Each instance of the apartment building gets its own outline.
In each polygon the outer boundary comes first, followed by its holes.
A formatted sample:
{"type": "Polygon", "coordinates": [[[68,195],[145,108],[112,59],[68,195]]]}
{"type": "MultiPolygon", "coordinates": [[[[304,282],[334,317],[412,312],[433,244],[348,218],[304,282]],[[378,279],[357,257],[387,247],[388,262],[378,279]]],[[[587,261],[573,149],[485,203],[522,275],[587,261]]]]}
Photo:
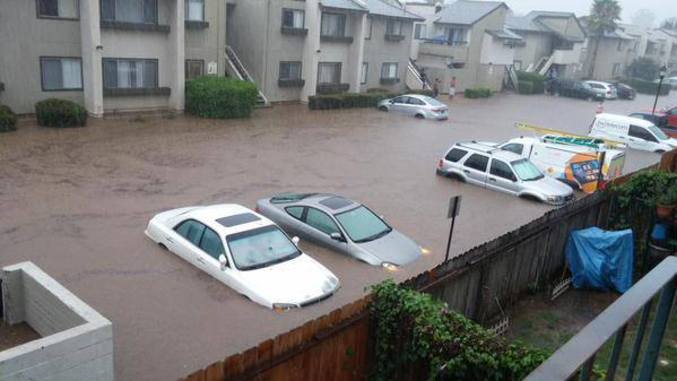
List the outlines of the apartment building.
{"type": "Polygon", "coordinates": [[[514,56],[514,65],[517,70],[533,71],[544,75],[550,71],[561,77],[574,77],[581,69],[580,63],[582,50],[586,35],[582,26],[574,13],[564,12],[533,11],[523,16],[517,16],[509,15],[506,19],[506,27],[522,37],[523,43],[516,46],[514,56]]]}
{"type": "Polygon", "coordinates": [[[234,54],[233,59],[238,61],[269,101],[307,101],[310,95],[338,92],[357,92],[376,87],[397,91],[403,90],[405,85],[402,79],[408,64],[408,50],[410,45],[413,22],[421,19],[391,2],[380,0],[231,0],[228,15],[228,47],[234,54]]]}
{"type": "MultiPolygon", "coordinates": [[[[582,70],[576,78],[590,78],[598,80],[611,80],[617,77],[623,76],[628,65],[637,57],[644,54],[638,50],[642,43],[642,37],[635,31],[626,34],[625,30],[631,30],[631,28],[618,26],[614,31],[605,33],[599,40],[592,37],[590,32],[586,31],[588,36],[583,45],[583,50],[581,56],[582,70]],[[598,44],[596,57],[593,59],[595,48],[598,44]]],[[[580,19],[583,26],[587,29],[587,17],[581,17],[580,19]]]]}
{"type": "Polygon", "coordinates": [[[458,90],[481,86],[497,91],[501,89],[506,75],[506,68],[514,62],[515,47],[523,43],[522,37],[505,27],[505,20],[510,8],[502,2],[460,0],[449,5],[436,5],[433,13],[426,18],[425,26],[427,38],[417,38],[417,48],[411,50],[416,53],[415,59],[418,67],[423,68],[430,79],[439,79],[442,83],[442,92],[448,87],[451,77],[456,77],[458,90]]]}
{"type": "Polygon", "coordinates": [[[225,74],[226,3],[222,0],[3,0],[0,17],[0,102],[9,106],[19,113],[33,113],[35,102],[52,97],[69,99],[83,104],[92,116],[99,117],[105,113],[167,109],[181,111],[184,107],[184,80],[203,74],[225,74]]]}

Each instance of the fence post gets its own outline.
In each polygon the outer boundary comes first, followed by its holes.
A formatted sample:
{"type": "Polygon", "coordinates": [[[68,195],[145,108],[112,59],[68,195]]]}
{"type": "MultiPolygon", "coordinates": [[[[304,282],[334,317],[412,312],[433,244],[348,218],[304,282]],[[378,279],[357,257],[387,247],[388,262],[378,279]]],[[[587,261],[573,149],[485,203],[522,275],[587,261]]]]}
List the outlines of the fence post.
{"type": "Polygon", "coordinates": [[[677,280],[674,278],[665,285],[660,300],[656,315],[654,319],[654,323],[644,357],[642,366],[639,377],[639,381],[650,381],[653,377],[657,359],[673,303],[674,303],[675,291],[677,280]]]}

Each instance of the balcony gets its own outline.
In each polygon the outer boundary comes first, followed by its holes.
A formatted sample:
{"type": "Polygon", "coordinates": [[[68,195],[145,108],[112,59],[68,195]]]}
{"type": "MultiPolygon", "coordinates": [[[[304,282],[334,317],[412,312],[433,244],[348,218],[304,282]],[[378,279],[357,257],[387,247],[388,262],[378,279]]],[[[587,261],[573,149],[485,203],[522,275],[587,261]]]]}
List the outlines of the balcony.
{"type": "Polygon", "coordinates": [[[467,42],[440,43],[427,41],[420,44],[419,49],[419,54],[451,59],[456,62],[466,62],[468,58],[468,53],[469,47],[467,42]]]}
{"type": "Polygon", "coordinates": [[[404,41],[405,37],[404,35],[396,34],[385,34],[385,41],[396,42],[404,41]]]}
{"type": "Polygon", "coordinates": [[[348,91],[350,87],[350,85],[346,83],[337,83],[333,84],[329,83],[324,83],[317,86],[316,92],[319,94],[329,94],[340,93],[348,91]]]}
{"type": "Polygon", "coordinates": [[[566,50],[557,49],[553,50],[552,61],[553,64],[563,65],[574,64],[580,62],[581,53],[581,49],[574,49],[566,50]]]}
{"type": "Polygon", "coordinates": [[[625,379],[632,380],[636,372],[639,371],[639,380],[652,380],[664,335],[674,302],[677,285],[677,257],[668,257],[624,294],[526,378],[525,381],[548,380],[563,380],[574,379],[580,374],[580,380],[589,380],[595,364],[596,354],[613,338],[614,342],[607,370],[607,380],[614,380],[621,360],[626,332],[634,317],[642,310],[636,335],[627,362],[627,373],[625,379]],[[647,330],[650,315],[654,316],[647,344],[642,357],[643,340],[647,330]],[[655,313],[651,313],[654,298],[660,293],[655,313]]]}
{"type": "Polygon", "coordinates": [[[151,23],[142,23],[132,22],[113,20],[101,20],[100,25],[101,29],[123,30],[132,31],[144,31],[165,33],[169,33],[170,29],[169,25],[163,25],[151,23]]]}
{"type": "Polygon", "coordinates": [[[306,36],[308,32],[308,28],[299,28],[283,26],[281,28],[281,33],[287,35],[302,36],[306,36]]]}
{"type": "Polygon", "coordinates": [[[344,43],[351,44],[353,41],[353,37],[348,36],[328,35],[321,35],[320,39],[322,43],[323,42],[340,43],[344,43]]]}

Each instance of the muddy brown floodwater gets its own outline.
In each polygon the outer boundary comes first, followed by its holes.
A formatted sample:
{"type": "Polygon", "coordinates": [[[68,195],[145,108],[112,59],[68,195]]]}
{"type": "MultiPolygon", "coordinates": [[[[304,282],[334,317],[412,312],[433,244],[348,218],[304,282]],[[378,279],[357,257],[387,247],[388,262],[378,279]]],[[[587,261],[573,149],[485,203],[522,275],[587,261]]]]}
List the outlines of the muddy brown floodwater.
{"type": "MultiPolygon", "coordinates": [[[[392,276],[402,281],[443,261],[448,227],[446,208],[450,195],[463,194],[463,203],[452,246],[454,256],[542,215],[550,207],[435,176],[436,160],[453,141],[477,139],[498,141],[523,134],[512,127],[514,122],[523,121],[585,134],[597,104],[577,100],[542,96],[501,95],[487,100],[454,99],[447,122],[420,121],[374,110],[308,111],[304,105],[286,105],[256,111],[252,119],[239,121],[209,121],[189,117],[103,120],[91,120],[87,128],[60,130],[40,128],[23,121],[18,132],[0,135],[0,267],[30,259],[114,323],[115,367],[117,380],[175,379],[355,300],[365,293],[365,287],[392,276]],[[278,314],[255,305],[168,252],[161,250],[142,234],[149,217],[160,211],[187,205],[234,202],[253,207],[257,198],[291,190],[334,192],[359,200],[385,216],[390,223],[432,251],[430,255],[393,274],[302,242],[302,248],[340,277],[343,287],[333,298],[305,309],[278,314]]],[[[640,96],[634,101],[607,102],[607,111],[626,112],[651,106],[650,97],[640,96]]],[[[626,169],[636,169],[655,162],[659,156],[629,150],[626,169]]],[[[676,103],[674,93],[672,99],[663,98],[661,104],[676,103]]]]}

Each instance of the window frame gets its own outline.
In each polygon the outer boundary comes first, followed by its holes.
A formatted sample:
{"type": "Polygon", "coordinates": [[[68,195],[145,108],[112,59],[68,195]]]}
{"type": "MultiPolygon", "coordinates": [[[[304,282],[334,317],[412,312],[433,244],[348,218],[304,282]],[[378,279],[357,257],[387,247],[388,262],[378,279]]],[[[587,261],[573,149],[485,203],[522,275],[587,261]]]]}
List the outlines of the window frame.
{"type": "MultiPolygon", "coordinates": [[[[202,19],[200,20],[196,20],[188,18],[189,12],[188,13],[189,7],[189,0],[185,0],[184,20],[190,22],[205,22],[206,20],[206,0],[200,0],[202,4],[202,19]]],[[[157,1],[155,1],[156,7],[156,20],[158,17],[158,5],[157,1]]],[[[156,22],[157,24],[157,19],[156,22]]]]}
{"type": "Polygon", "coordinates": [[[427,26],[428,26],[425,22],[422,22],[418,23],[414,23],[414,39],[419,41],[427,39],[427,26]],[[425,30],[425,33],[420,33],[422,28],[424,32],[425,30]],[[422,34],[426,34],[423,37],[422,34]]]}
{"type": "Polygon", "coordinates": [[[347,23],[348,19],[346,13],[332,12],[328,12],[322,11],[320,27],[320,36],[323,37],[338,38],[342,38],[347,37],[346,35],[347,23]],[[329,34],[324,34],[323,31],[324,19],[325,15],[332,16],[336,16],[343,19],[342,26],[342,33],[337,35],[329,34]]]}
{"type": "MultiPolygon", "coordinates": [[[[79,6],[80,0],[73,0],[76,4],[77,17],[64,17],[58,16],[42,15],[40,12],[40,0],[35,0],[36,10],[36,18],[41,19],[55,20],[74,21],[80,21],[80,8],[79,6]]],[[[57,7],[60,0],[55,0],[57,3],[57,7]]]]}
{"type": "MultiPolygon", "coordinates": [[[[127,24],[154,25],[159,26],[159,7],[158,0],[153,0],[154,4],[154,22],[147,22],[143,21],[139,22],[135,21],[123,20],[115,18],[113,19],[108,19],[104,18],[103,7],[103,0],[98,0],[100,8],[100,23],[122,23],[127,24]]],[[[110,0],[113,2],[114,8],[113,13],[117,10],[117,0],[110,0]]],[[[184,16],[184,22],[185,20],[185,14],[184,16]]],[[[90,1],[96,1],[92,0],[90,1]]]]}
{"type": "Polygon", "coordinates": [[[458,147],[454,147],[445,154],[444,160],[449,162],[456,163],[460,162],[470,151],[458,147]],[[454,151],[462,151],[463,153],[462,155],[455,160],[450,159],[449,156],[454,151]]]}
{"type": "Polygon", "coordinates": [[[629,137],[642,139],[644,141],[654,143],[659,143],[658,139],[647,129],[646,128],[630,124],[629,127],[628,131],[628,135],[629,137]],[[643,131],[643,132],[647,137],[651,137],[651,139],[648,139],[645,137],[634,135],[632,133],[633,128],[636,129],[643,131]]]}
{"type": "Polygon", "coordinates": [[[292,205],[284,208],[285,212],[286,213],[293,218],[299,221],[304,222],[307,211],[307,207],[302,205],[292,205]],[[292,214],[289,210],[289,209],[293,209],[291,208],[299,208],[301,209],[301,213],[300,217],[297,217],[292,214]]]}
{"type": "Polygon", "coordinates": [[[489,165],[490,157],[476,152],[471,154],[468,158],[464,160],[463,165],[463,167],[471,169],[476,171],[481,172],[486,174],[489,167],[489,165]],[[486,159],[485,165],[483,170],[473,167],[467,165],[469,160],[471,160],[474,156],[478,156],[486,159]]]}
{"type": "Polygon", "coordinates": [[[403,23],[402,20],[392,18],[388,18],[386,21],[386,28],[385,33],[386,35],[397,36],[403,36],[402,31],[403,27],[403,23]],[[395,29],[399,29],[396,33],[392,33],[395,29]],[[396,25],[399,25],[399,28],[395,28],[396,25]],[[392,30],[390,30],[392,25],[392,30]]]}
{"type": "Polygon", "coordinates": [[[318,66],[317,83],[319,85],[337,85],[341,84],[342,74],[342,62],[334,62],[325,61],[321,62],[318,62],[318,66]],[[338,80],[335,82],[320,82],[320,71],[321,73],[320,66],[322,65],[334,65],[339,68],[338,69],[338,80]]]}
{"type": "Polygon", "coordinates": [[[58,56],[40,56],[39,59],[40,68],[41,92],[55,92],[78,91],[84,91],[84,81],[82,63],[82,57],[58,56]],[[51,89],[46,89],[45,86],[43,72],[43,59],[60,59],[58,60],[67,59],[72,59],[79,60],[80,64],[80,88],[73,88],[51,89]]]}
{"type": "Polygon", "coordinates": [[[108,89],[116,90],[119,89],[127,90],[128,89],[160,89],[159,76],[160,69],[159,64],[159,59],[155,58],[147,58],[109,57],[104,57],[101,59],[102,69],[102,87],[104,91],[108,89]],[[118,87],[107,87],[105,77],[105,61],[113,60],[117,61],[121,60],[126,61],[150,61],[156,63],[155,80],[156,87],[118,87]]]}
{"type": "MultiPolygon", "coordinates": [[[[185,71],[185,79],[186,81],[191,79],[188,79],[188,72],[189,72],[188,68],[188,64],[191,63],[200,63],[201,65],[202,71],[201,69],[202,74],[197,77],[200,77],[205,75],[205,60],[203,59],[185,59],[185,65],[184,63],[185,68],[184,73],[185,71]]],[[[159,72],[159,67],[158,70],[159,72]]],[[[159,88],[159,83],[158,86],[159,88]]]]}
{"type": "Polygon", "coordinates": [[[303,62],[301,61],[281,61],[279,62],[278,71],[278,81],[299,81],[303,79],[303,62]],[[298,64],[299,66],[299,77],[297,78],[282,78],[281,76],[282,70],[282,66],[286,64],[298,64]]]}
{"type": "MultiPolygon", "coordinates": [[[[283,7],[281,11],[281,28],[298,29],[305,29],[305,10],[302,9],[292,8],[283,7]],[[288,26],[284,24],[285,16],[285,12],[299,12],[303,14],[302,23],[303,24],[299,27],[293,26],[288,26]]],[[[292,19],[293,21],[293,16],[292,19]]]]}
{"type": "Polygon", "coordinates": [[[502,150],[514,153],[521,156],[523,154],[524,150],[524,144],[520,143],[509,143],[501,147],[502,150]],[[518,152],[508,148],[510,146],[521,146],[520,152],[518,152]]]}
{"type": "Polygon", "coordinates": [[[381,75],[380,79],[384,80],[390,80],[399,79],[399,62],[383,62],[382,65],[381,71],[381,75]],[[385,77],[383,76],[386,65],[391,66],[389,65],[394,65],[395,67],[395,77],[385,77]]]}
{"type": "Polygon", "coordinates": [[[367,30],[367,31],[365,35],[365,40],[371,40],[372,36],[373,28],[373,18],[369,17],[366,18],[367,21],[365,21],[369,24],[367,30]]]}
{"type": "Polygon", "coordinates": [[[176,224],[172,229],[176,234],[197,248],[201,250],[202,250],[199,245],[201,243],[204,232],[208,227],[203,223],[193,218],[188,218],[176,224]],[[203,226],[203,230],[198,241],[198,244],[196,244],[192,241],[178,232],[178,230],[181,226],[190,221],[195,222],[203,226]]]}
{"type": "MultiPolygon", "coordinates": [[[[199,249],[205,254],[209,257],[215,259],[213,260],[219,261],[219,257],[215,257],[206,251],[202,246],[203,241],[206,233],[207,231],[211,231],[219,239],[219,242],[223,251],[222,252],[219,256],[221,255],[226,255],[226,251],[224,243],[224,240],[215,230],[204,224],[203,224],[205,228],[202,233],[202,236],[200,237],[200,241],[197,247],[199,249]]],[[[228,263],[230,263],[229,260],[228,263]]]]}
{"type": "Polygon", "coordinates": [[[368,77],[369,63],[367,62],[362,62],[361,71],[362,69],[360,80],[361,80],[360,84],[363,85],[367,84],[368,82],[368,77]]]}

